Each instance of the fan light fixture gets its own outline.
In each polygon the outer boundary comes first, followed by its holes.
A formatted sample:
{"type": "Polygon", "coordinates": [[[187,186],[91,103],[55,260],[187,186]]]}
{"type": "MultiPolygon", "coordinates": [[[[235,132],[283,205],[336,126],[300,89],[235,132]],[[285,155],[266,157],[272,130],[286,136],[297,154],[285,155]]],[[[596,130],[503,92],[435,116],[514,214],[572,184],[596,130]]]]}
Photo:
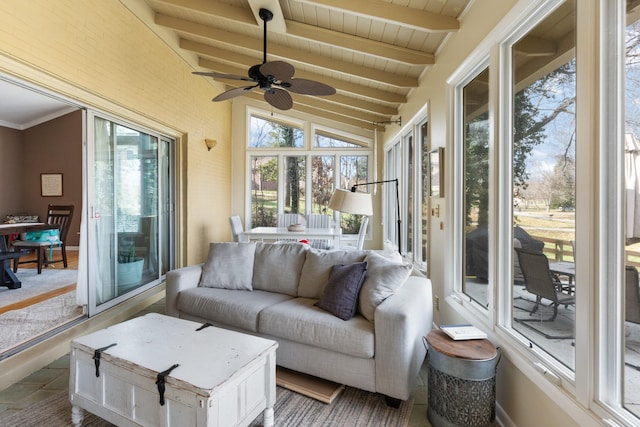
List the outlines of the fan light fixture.
{"type": "Polygon", "coordinates": [[[218,95],[212,99],[216,102],[227,100],[245,94],[258,87],[264,91],[264,99],[272,106],[281,110],[287,110],[293,107],[293,101],[289,92],[308,95],[322,96],[335,94],[336,90],[332,87],[316,81],[293,77],[295,70],[294,66],[284,61],[275,61],[267,62],[267,23],[273,19],[273,12],[262,7],[259,11],[259,17],[264,21],[263,42],[263,63],[254,65],[248,69],[248,77],[212,72],[193,72],[193,74],[223,79],[249,81],[254,83],[253,85],[231,89],[218,95]]]}

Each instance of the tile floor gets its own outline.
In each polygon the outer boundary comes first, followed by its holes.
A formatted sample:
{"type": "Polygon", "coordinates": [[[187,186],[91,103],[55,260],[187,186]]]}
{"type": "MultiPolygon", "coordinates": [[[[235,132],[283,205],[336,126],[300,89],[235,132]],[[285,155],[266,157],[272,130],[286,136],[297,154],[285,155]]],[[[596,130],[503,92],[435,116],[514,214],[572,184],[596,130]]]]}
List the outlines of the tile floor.
{"type": "MultiPolygon", "coordinates": [[[[4,390],[0,391],[0,425],[2,425],[2,418],[19,411],[62,390],[68,390],[69,372],[69,355],[65,355],[47,366],[23,379],[4,390]]],[[[414,403],[408,427],[431,427],[426,415],[427,407],[427,396],[426,389],[428,368],[426,362],[421,370],[414,396],[414,403]]],[[[164,301],[162,300],[137,314],[136,316],[146,314],[150,312],[164,313],[164,301]]]]}

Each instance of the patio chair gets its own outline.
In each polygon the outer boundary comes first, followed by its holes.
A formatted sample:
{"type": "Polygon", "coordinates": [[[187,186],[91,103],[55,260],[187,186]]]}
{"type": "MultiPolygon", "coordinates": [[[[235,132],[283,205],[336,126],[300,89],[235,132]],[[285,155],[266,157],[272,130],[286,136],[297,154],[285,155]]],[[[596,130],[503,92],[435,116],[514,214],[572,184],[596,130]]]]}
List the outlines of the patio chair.
{"type": "Polygon", "coordinates": [[[542,321],[555,321],[557,314],[559,305],[563,305],[567,306],[575,303],[575,296],[561,293],[562,284],[553,280],[553,277],[549,267],[549,260],[542,252],[515,247],[515,250],[517,254],[519,263],[524,279],[525,289],[530,293],[536,296],[535,304],[533,309],[530,313],[531,316],[537,311],[543,299],[549,300],[553,309],[553,315],[548,319],[542,321]]]}
{"type": "Polygon", "coordinates": [[[229,218],[231,229],[232,234],[234,242],[239,242],[240,238],[240,234],[244,231],[240,216],[236,215],[234,215],[229,217],[229,218]]]}
{"type": "Polygon", "coordinates": [[[13,262],[13,272],[17,272],[19,264],[33,263],[37,263],[37,273],[40,274],[42,270],[42,266],[62,261],[64,268],[67,268],[66,239],[73,216],[74,209],[74,205],[48,205],[48,211],[46,223],[52,225],[57,225],[59,230],[59,239],[56,241],[16,241],[12,244],[16,249],[23,250],[35,250],[37,257],[35,260],[29,260],[21,261],[16,258],[13,262]],[[52,251],[53,247],[59,247],[61,252],[61,259],[52,260],[52,251]],[[50,259],[47,259],[47,253],[50,253],[50,259]]]}
{"type": "Polygon", "coordinates": [[[625,320],[629,322],[640,324],[640,298],[639,277],[638,270],[633,266],[626,266],[625,271],[625,320]]]}

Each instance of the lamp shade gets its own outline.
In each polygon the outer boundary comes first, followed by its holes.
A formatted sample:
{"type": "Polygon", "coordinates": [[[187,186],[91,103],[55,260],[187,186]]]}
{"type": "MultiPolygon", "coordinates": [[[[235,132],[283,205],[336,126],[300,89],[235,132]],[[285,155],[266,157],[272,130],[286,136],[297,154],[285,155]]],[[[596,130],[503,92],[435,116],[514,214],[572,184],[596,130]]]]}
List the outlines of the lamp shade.
{"type": "Polygon", "coordinates": [[[344,189],[336,189],[331,198],[328,207],[334,210],[342,212],[369,216],[373,214],[371,194],[360,192],[354,192],[344,189]]]}

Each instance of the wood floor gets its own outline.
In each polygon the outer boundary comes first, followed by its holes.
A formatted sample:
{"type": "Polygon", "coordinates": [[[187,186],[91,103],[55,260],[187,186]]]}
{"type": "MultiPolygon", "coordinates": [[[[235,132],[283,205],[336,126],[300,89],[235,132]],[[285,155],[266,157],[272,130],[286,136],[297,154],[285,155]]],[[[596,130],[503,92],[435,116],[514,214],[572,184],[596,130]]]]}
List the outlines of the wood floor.
{"type": "MultiPolygon", "coordinates": [[[[66,293],[75,290],[76,286],[76,282],[67,286],[47,292],[1,307],[0,308],[0,314],[2,314],[14,310],[22,309],[47,300],[66,293]]],[[[67,268],[72,269],[78,269],[78,251],[74,250],[67,250],[67,268]]],[[[21,261],[36,259],[35,252],[27,256],[21,258],[21,261]]],[[[35,268],[35,262],[32,264],[27,264],[19,266],[19,270],[22,267],[35,268]]],[[[52,263],[57,268],[63,268],[63,262],[52,263]]],[[[59,259],[58,253],[54,259],[59,259]]]]}

